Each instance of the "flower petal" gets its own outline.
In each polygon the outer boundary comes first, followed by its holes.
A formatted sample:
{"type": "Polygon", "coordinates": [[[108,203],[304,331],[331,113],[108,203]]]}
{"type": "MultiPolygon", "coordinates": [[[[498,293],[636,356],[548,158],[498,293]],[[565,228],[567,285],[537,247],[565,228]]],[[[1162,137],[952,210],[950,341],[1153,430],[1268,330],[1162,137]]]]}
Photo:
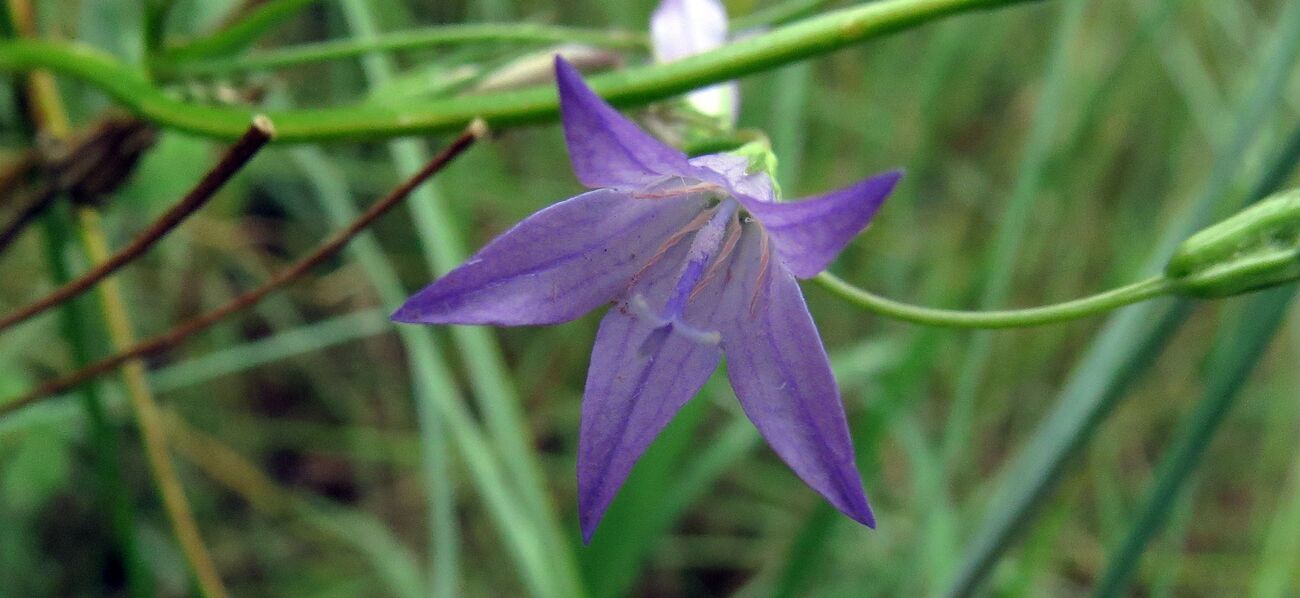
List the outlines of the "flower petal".
{"type": "Polygon", "coordinates": [[[691,176],[694,171],[684,153],[659,141],[619,113],[590,89],[574,67],[557,55],[555,61],[555,69],[566,141],[574,171],[580,182],[591,188],[610,187],[629,189],[643,187],[666,175],[691,176]]]}
{"type": "Polygon", "coordinates": [[[663,0],[653,13],[651,19],[651,37],[655,61],[662,63],[673,61],[717,48],[725,43],[728,28],[725,7],[716,0],[663,0]]]}
{"type": "Polygon", "coordinates": [[[760,221],[772,238],[777,254],[793,274],[800,278],[809,278],[821,272],[868,223],[902,176],[901,171],[891,171],[865,180],[849,187],[819,196],[790,202],[753,202],[740,198],[749,212],[760,221]]]}
{"type": "MultiPolygon", "coordinates": [[[[605,314],[597,334],[583,398],[578,457],[579,513],[584,541],[589,541],[605,512],[637,460],[677,411],[698,392],[716,367],[722,353],[716,344],[700,343],[677,333],[653,339],[657,332],[665,332],[658,321],[640,317],[625,300],[605,314]]],[[[689,243],[679,243],[643,275],[633,292],[651,305],[662,305],[673,290],[689,243]]],[[[718,307],[721,284],[713,280],[688,307],[684,316],[691,325],[706,326],[718,307]]]]}
{"type": "Polygon", "coordinates": [[[795,279],[777,260],[763,260],[761,232],[748,224],[730,272],[732,279],[723,296],[720,311],[726,319],[719,322],[730,381],[746,413],[773,449],[805,482],[846,515],[872,528],[875,524],[855,463],[855,456],[838,389],[823,346],[795,279]]]}
{"type": "Polygon", "coordinates": [[[613,190],[596,190],[547,207],[500,235],[463,264],[412,297],[392,317],[395,321],[440,324],[536,325],[569,321],[618,297],[625,290],[631,278],[654,256],[666,239],[691,221],[704,208],[706,199],[698,195],[653,200],[636,198],[613,190]]]}
{"type": "MultiPolygon", "coordinates": [[[[726,41],[728,28],[725,7],[717,0],[663,0],[653,13],[651,19],[651,36],[654,58],[657,63],[667,63],[721,47],[726,41]]],[[[739,87],[736,81],[730,81],[687,93],[688,102],[702,114],[724,118],[733,124],[739,109],[739,87]]]]}
{"type": "Polygon", "coordinates": [[[717,184],[727,189],[747,207],[752,203],[775,202],[776,200],[771,178],[766,172],[749,172],[750,162],[748,158],[732,154],[721,153],[698,156],[690,159],[690,164],[706,172],[709,178],[702,179],[717,184]]]}

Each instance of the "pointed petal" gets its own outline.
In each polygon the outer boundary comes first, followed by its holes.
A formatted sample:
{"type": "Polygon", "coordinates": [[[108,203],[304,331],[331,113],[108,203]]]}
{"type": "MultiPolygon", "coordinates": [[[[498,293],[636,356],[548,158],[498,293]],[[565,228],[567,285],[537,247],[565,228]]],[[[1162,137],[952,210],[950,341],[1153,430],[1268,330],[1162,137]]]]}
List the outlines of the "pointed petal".
{"type": "MultiPolygon", "coordinates": [[[[717,345],[696,342],[683,335],[673,334],[646,342],[655,333],[658,322],[641,319],[625,301],[608,311],[597,333],[583,399],[578,457],[578,478],[580,522],[584,541],[589,541],[603,515],[640,456],[681,407],[694,396],[716,368],[722,352],[717,345]]],[[[689,243],[680,243],[646,273],[633,291],[654,305],[662,305],[673,290],[689,243]]],[[[704,327],[717,311],[722,285],[716,281],[707,285],[684,313],[689,324],[704,327]]]]}
{"type": "Polygon", "coordinates": [[[555,60],[555,69],[565,136],[573,168],[579,181],[589,187],[640,188],[665,175],[690,176],[694,172],[684,153],[657,140],[615,110],[588,87],[576,69],[558,55],[555,60]]]}
{"type": "Polygon", "coordinates": [[[901,171],[891,171],[824,195],[790,202],[762,202],[744,201],[745,206],[770,234],[778,256],[795,276],[805,279],[814,276],[826,268],[842,250],[868,223],[902,176],[901,171]]]}
{"type": "Polygon", "coordinates": [[[795,278],[776,260],[763,260],[759,230],[747,228],[735,259],[719,312],[727,319],[720,323],[729,379],[746,413],[779,456],[808,484],[844,514],[872,528],[875,520],[864,494],[840,397],[826,354],[795,278]]]}
{"type": "Polygon", "coordinates": [[[725,43],[728,28],[725,7],[716,0],[663,0],[653,13],[651,19],[651,37],[655,62],[669,62],[717,48],[725,43]]]}
{"type": "Polygon", "coordinates": [[[534,214],[488,244],[466,262],[410,298],[393,316],[394,321],[417,323],[519,325],[551,324],[570,320],[617,298],[668,237],[691,221],[703,208],[706,200],[697,195],[655,200],[640,199],[612,190],[597,190],[560,202],[534,214]]]}

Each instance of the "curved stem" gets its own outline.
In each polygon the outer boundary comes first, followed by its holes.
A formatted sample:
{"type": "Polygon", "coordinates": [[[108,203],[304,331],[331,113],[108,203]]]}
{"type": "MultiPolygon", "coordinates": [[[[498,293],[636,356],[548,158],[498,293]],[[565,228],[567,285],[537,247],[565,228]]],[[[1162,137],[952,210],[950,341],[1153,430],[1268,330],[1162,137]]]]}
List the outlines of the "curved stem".
{"type": "Polygon", "coordinates": [[[1052,305],[1017,310],[967,311],[932,308],[912,305],[885,298],[856,287],[829,273],[822,273],[813,279],[819,284],[841,298],[865,310],[891,318],[924,325],[953,328],[990,329],[1027,327],[1057,323],[1094,315],[1170,293],[1175,287],[1173,282],[1161,276],[1154,277],[1095,295],[1052,305]]]}
{"type": "Polygon", "coordinates": [[[229,57],[162,58],[155,65],[158,71],[172,77],[270,70],[317,62],[361,56],[376,51],[388,52],[423,49],[440,46],[468,43],[577,43],[600,47],[624,49],[645,49],[648,45],[647,36],[641,33],[523,23],[519,24],[478,24],[452,25],[386,34],[370,39],[344,39],[305,44],[229,57]]]}
{"type": "MultiPolygon", "coordinates": [[[[864,40],[927,23],[947,15],[1029,2],[1034,0],[884,0],[820,15],[675,62],[631,68],[591,77],[592,88],[618,106],[642,104],[708,85],[833,51],[864,40]]],[[[278,142],[299,142],[335,139],[373,139],[415,134],[448,133],[461,129],[475,117],[481,117],[495,128],[554,120],[558,113],[557,94],[551,85],[542,85],[524,89],[442,99],[405,107],[365,106],[273,112],[266,114],[277,124],[278,142]]],[[[52,41],[20,40],[0,42],[0,70],[21,71],[44,68],[85,81],[105,92],[148,121],[205,136],[234,139],[243,133],[254,111],[245,108],[199,105],[177,100],[146,80],[138,70],[126,67],[112,57],[85,46],[52,41]]]]}

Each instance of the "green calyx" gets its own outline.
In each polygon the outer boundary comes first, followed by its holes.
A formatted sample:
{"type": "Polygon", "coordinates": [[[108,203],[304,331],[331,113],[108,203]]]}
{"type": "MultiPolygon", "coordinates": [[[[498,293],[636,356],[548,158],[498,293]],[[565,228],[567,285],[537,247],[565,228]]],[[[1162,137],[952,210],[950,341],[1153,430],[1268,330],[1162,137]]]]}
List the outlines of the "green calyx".
{"type": "Polygon", "coordinates": [[[748,160],[747,174],[766,173],[771,180],[775,197],[780,199],[783,195],[776,177],[778,161],[771,147],[769,139],[763,134],[738,147],[730,153],[748,160]]]}
{"type": "Polygon", "coordinates": [[[1300,189],[1294,189],[1273,196],[1233,216],[1194,235],[1181,245],[1166,267],[1166,276],[1175,283],[1179,293],[1199,297],[1224,297],[1300,279],[1300,189]]]}

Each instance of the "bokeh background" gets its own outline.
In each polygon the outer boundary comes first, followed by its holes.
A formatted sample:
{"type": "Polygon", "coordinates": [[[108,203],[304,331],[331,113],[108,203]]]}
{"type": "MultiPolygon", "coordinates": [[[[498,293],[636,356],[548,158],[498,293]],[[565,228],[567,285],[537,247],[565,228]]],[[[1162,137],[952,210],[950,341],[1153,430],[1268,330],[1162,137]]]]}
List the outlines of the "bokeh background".
{"type": "MultiPolygon", "coordinates": [[[[560,130],[554,124],[497,131],[314,275],[147,364],[181,480],[208,548],[229,590],[238,596],[422,596],[452,578],[455,596],[504,596],[539,593],[516,558],[521,546],[572,567],[584,591],[592,596],[908,596],[948,592],[975,563],[995,596],[1088,594],[1122,562],[1137,566],[1126,591],[1145,596],[1296,596],[1300,565],[1300,311],[1260,330],[1261,296],[1192,303],[1154,302],[1123,313],[1034,329],[982,332],[930,329],[872,316],[809,284],[805,292],[836,367],[879,529],[866,530],[831,510],[772,454],[742,415],[723,376],[715,377],[660,438],[634,472],[591,547],[578,542],[574,475],[580,398],[598,313],[558,327],[517,329],[398,328],[385,320],[390,307],[527,214],[581,190],[569,170],[560,130]],[[516,526],[494,511],[480,475],[484,459],[502,471],[498,495],[519,503],[540,490],[544,512],[516,526]],[[1041,493],[1026,493],[1038,465],[1061,464],[1041,493]],[[977,563],[999,531],[1013,531],[995,563],[977,563]],[[445,420],[438,402],[464,405],[462,420],[445,420]],[[470,425],[487,437],[486,448],[464,443],[470,425]]],[[[1148,276],[1199,215],[1221,217],[1235,211],[1277,164],[1300,121],[1300,74],[1293,47],[1295,0],[1052,0],[954,17],[743,79],[741,125],[769,133],[787,196],[815,194],[900,165],[908,175],[873,223],[832,270],[857,285],[918,304],[962,308],[1032,306],[1082,296],[1148,276]]],[[[133,513],[132,534],[159,595],[195,592],[146,465],[140,436],[116,375],[96,384],[118,442],[123,485],[112,493],[95,473],[99,445],[75,396],[0,418],[0,596],[127,595],[128,564],[108,521],[114,496],[133,513]]],[[[117,277],[138,334],[156,333],[248,289],[313,247],[447,140],[417,138],[392,143],[335,142],[268,148],[209,206],[117,277]]],[[[390,61],[346,59],[267,72],[165,81],[169,92],[196,102],[255,101],[268,106],[330,106],[384,96],[410,102],[449,90],[442,84],[455,68],[492,68],[525,52],[514,45],[399,52],[390,61]]],[[[645,31],[654,2],[325,0],[308,5],[257,42],[263,48],[457,23],[522,21],[645,31]]],[[[217,157],[223,144],[163,129],[134,174],[102,209],[110,246],[120,246],[181,195],[217,157]]],[[[140,3],[97,0],[35,1],[40,35],[91,44],[135,65],[141,61],[140,3]]],[[[69,338],[55,314],[7,332],[0,346],[0,397],[74,367],[69,338]]],[[[0,304],[15,309],[53,286],[42,228],[34,227],[0,258],[0,304]]],[[[165,30],[175,40],[211,32],[239,2],[180,0],[165,30]]],[[[74,127],[87,127],[113,104],[90,86],[58,79],[74,127]]],[[[0,151],[10,159],[29,145],[9,93],[0,103],[0,151]]],[[[86,342],[96,356],[110,352],[88,295],[86,342]]],[[[791,2],[727,1],[735,18],[791,2]]],[[[848,2],[796,2],[793,7],[823,12],[848,2]]],[[[643,63],[645,52],[625,50],[619,60],[643,63]]]]}

